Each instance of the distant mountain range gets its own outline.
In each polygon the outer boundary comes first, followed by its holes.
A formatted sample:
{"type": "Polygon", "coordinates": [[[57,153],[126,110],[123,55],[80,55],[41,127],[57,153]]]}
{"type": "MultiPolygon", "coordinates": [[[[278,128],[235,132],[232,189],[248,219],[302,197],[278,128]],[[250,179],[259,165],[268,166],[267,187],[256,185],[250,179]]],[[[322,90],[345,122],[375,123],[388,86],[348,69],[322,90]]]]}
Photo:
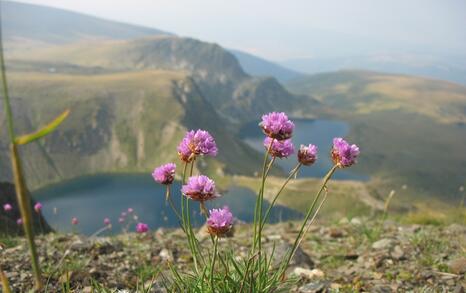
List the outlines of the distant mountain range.
{"type": "MultiPolygon", "coordinates": [[[[149,172],[153,166],[176,158],[175,146],[187,129],[203,128],[213,132],[222,151],[218,158],[199,163],[197,168],[222,179],[225,174],[253,174],[260,166],[260,156],[238,138],[238,131],[243,124],[258,120],[261,114],[274,110],[285,111],[293,117],[310,118],[322,117],[347,121],[351,127],[349,138],[361,145],[362,155],[356,169],[371,175],[374,184],[374,193],[380,193],[404,184],[426,193],[444,196],[451,195],[464,181],[462,175],[466,173],[466,160],[462,146],[466,145],[466,89],[462,86],[439,80],[366,71],[345,71],[307,76],[242,52],[227,50],[217,45],[152,29],[109,21],[58,9],[12,2],[1,2],[5,26],[7,67],[18,133],[25,133],[37,128],[66,108],[72,109],[70,117],[58,131],[40,142],[23,149],[29,184],[33,188],[72,177],[103,172],[149,172]]],[[[6,162],[8,145],[5,131],[0,131],[0,162],[6,162]]],[[[12,179],[10,171],[1,164],[0,178],[12,179]]],[[[4,117],[0,114],[0,125],[4,125],[4,117]]]]}
{"type": "Polygon", "coordinates": [[[370,54],[366,55],[325,58],[306,58],[289,60],[279,63],[284,66],[307,74],[314,74],[324,72],[330,72],[342,70],[365,70],[376,71],[399,74],[407,74],[439,79],[450,81],[466,85],[466,56],[458,54],[456,56],[451,54],[447,57],[442,57],[424,54],[413,54],[388,52],[386,53],[370,54]]]}

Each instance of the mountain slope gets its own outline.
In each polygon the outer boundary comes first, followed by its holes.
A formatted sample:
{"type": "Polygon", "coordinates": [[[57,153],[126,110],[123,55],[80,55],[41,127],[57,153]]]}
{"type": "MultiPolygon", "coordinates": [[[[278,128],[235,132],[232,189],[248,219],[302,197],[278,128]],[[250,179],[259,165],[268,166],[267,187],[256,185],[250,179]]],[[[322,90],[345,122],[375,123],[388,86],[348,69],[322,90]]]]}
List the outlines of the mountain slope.
{"type": "Polygon", "coordinates": [[[356,168],[373,176],[388,190],[398,189],[403,185],[409,186],[411,194],[432,194],[444,199],[457,200],[459,186],[464,185],[464,174],[466,174],[466,157],[463,152],[466,141],[466,88],[452,83],[410,76],[382,74],[374,72],[352,71],[344,71],[332,73],[319,74],[291,82],[287,85],[288,89],[301,94],[310,94],[331,110],[327,113],[332,117],[344,120],[351,124],[349,138],[361,146],[361,157],[356,168]]]}
{"type": "Polygon", "coordinates": [[[440,122],[449,123],[466,123],[466,87],[443,81],[411,76],[388,74],[365,71],[341,71],[337,72],[318,74],[289,82],[286,86],[296,93],[305,94],[312,93],[315,98],[335,109],[360,113],[360,114],[391,110],[401,110],[425,115],[440,122]]]}
{"type": "Polygon", "coordinates": [[[218,45],[207,43],[192,39],[173,36],[158,36],[132,40],[114,41],[80,42],[58,47],[40,49],[32,53],[10,52],[8,65],[12,68],[27,64],[31,67],[43,64],[56,68],[64,64],[86,68],[93,68],[117,72],[153,69],[172,70],[185,72],[193,78],[204,96],[221,115],[236,123],[249,121],[262,113],[278,109],[292,113],[310,111],[315,102],[298,95],[293,95],[286,91],[278,82],[271,78],[252,77],[245,73],[235,57],[218,45]],[[88,50],[89,46],[95,49],[88,50]],[[277,98],[277,92],[281,97],[277,98]]]}
{"type": "Polygon", "coordinates": [[[9,1],[2,1],[2,16],[3,32],[7,43],[16,40],[33,40],[47,43],[58,44],[72,42],[82,39],[127,39],[136,38],[148,35],[159,35],[168,33],[155,29],[112,21],[90,16],[83,14],[60,9],[37,5],[27,4],[9,1]]]}
{"type": "Polygon", "coordinates": [[[271,76],[275,78],[281,82],[286,82],[303,76],[303,74],[298,72],[279,65],[272,62],[250,54],[237,50],[229,50],[238,60],[242,68],[249,74],[255,76],[271,76]]]}
{"type": "MultiPolygon", "coordinates": [[[[19,123],[17,133],[29,132],[43,124],[65,108],[71,108],[70,117],[57,131],[40,142],[23,148],[25,167],[29,185],[33,188],[63,179],[89,174],[105,172],[149,172],[154,166],[169,161],[177,161],[176,146],[187,129],[200,128],[209,130],[216,138],[220,150],[218,158],[211,160],[216,169],[212,173],[253,173],[260,164],[254,151],[236,139],[233,134],[226,129],[227,124],[197,90],[192,80],[181,72],[160,71],[151,71],[130,72],[96,75],[76,75],[33,73],[10,73],[9,77],[14,114],[19,123]],[[238,156],[246,157],[246,160],[237,160],[238,156]]],[[[1,132],[0,155],[2,162],[7,162],[7,145],[6,132],[1,132]]],[[[0,177],[10,179],[11,174],[8,168],[2,167],[0,177]]]]}

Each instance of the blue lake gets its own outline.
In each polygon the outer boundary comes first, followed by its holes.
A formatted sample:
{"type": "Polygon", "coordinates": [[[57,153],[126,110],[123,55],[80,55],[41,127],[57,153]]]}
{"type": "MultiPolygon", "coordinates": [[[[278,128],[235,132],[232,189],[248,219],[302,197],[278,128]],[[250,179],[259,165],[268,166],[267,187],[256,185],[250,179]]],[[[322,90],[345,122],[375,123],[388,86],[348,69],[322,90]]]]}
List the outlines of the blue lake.
{"type": "MultiPolygon", "coordinates": [[[[109,234],[121,233],[127,227],[133,232],[136,222],[132,217],[137,214],[138,220],[148,224],[151,229],[155,229],[159,227],[179,227],[178,219],[170,207],[165,203],[165,187],[155,183],[150,174],[145,175],[137,174],[126,174],[110,175],[105,174],[82,177],[46,187],[33,192],[34,198],[43,204],[43,213],[50,226],[59,231],[74,231],[89,235],[103,227],[103,220],[106,216],[112,220],[112,230],[103,232],[109,234]],[[122,224],[117,223],[121,213],[129,208],[134,209],[133,215],[126,216],[126,221],[122,224]],[[71,217],[77,217],[80,223],[72,228],[71,217]]],[[[208,208],[222,207],[228,205],[237,219],[252,223],[256,196],[252,191],[246,188],[232,186],[228,191],[224,192],[222,198],[207,203],[208,208]]],[[[270,222],[300,218],[302,214],[282,206],[275,206],[271,213],[270,222]]],[[[199,204],[192,201],[191,206],[193,210],[192,221],[194,225],[199,226],[204,223],[205,218],[199,214],[199,204]]],[[[172,185],[172,198],[178,211],[180,207],[180,182],[172,185]]]]}
{"type": "MultiPolygon", "coordinates": [[[[285,159],[277,159],[277,163],[281,168],[287,172],[296,166],[297,162],[296,153],[301,144],[307,145],[311,143],[318,146],[318,159],[315,164],[309,167],[301,167],[298,177],[316,177],[321,178],[329,171],[333,163],[330,158],[330,153],[334,137],[345,137],[349,131],[349,125],[343,121],[328,120],[322,119],[315,120],[303,119],[294,119],[295,126],[295,130],[293,134],[292,140],[295,147],[295,154],[285,159]]],[[[258,126],[259,121],[247,124],[243,127],[240,133],[243,140],[249,145],[255,149],[263,153],[265,149],[263,144],[264,136],[261,130],[258,126]]],[[[368,176],[361,174],[355,173],[350,169],[338,170],[333,177],[335,179],[360,180],[369,180],[368,176]]]]}

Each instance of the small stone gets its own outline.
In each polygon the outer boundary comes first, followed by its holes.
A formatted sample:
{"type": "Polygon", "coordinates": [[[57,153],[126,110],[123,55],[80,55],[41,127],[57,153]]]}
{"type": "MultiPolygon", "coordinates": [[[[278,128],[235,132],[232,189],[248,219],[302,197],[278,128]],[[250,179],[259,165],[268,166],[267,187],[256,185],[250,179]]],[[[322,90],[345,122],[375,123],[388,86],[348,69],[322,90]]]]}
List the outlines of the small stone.
{"type": "Polygon", "coordinates": [[[325,274],[324,273],[324,272],[318,269],[311,269],[313,270],[303,268],[301,267],[296,267],[292,273],[303,278],[310,280],[318,278],[323,278],[325,274]]]}
{"type": "Polygon", "coordinates": [[[316,281],[318,282],[314,282],[306,284],[301,287],[300,287],[298,292],[303,293],[313,293],[324,292],[325,288],[327,287],[328,283],[324,281],[316,281]]]}
{"type": "Polygon", "coordinates": [[[340,219],[339,223],[340,225],[344,225],[349,223],[349,221],[347,217],[342,217],[344,218],[340,219]]]}
{"type": "Polygon", "coordinates": [[[373,243],[372,246],[373,249],[390,249],[394,244],[394,240],[386,238],[379,240],[373,243]]]}
{"type": "MultiPolygon", "coordinates": [[[[314,263],[308,255],[299,247],[298,247],[293,257],[290,262],[290,266],[298,266],[308,268],[312,268],[314,265],[314,263]]],[[[274,266],[278,266],[291,248],[291,245],[287,243],[276,244],[272,262],[274,266]]],[[[272,253],[272,246],[270,245],[267,249],[268,254],[272,253]]]]}
{"type": "Polygon", "coordinates": [[[350,222],[352,225],[358,226],[362,224],[361,220],[359,218],[355,217],[356,218],[352,218],[350,222]]]}
{"type": "Polygon", "coordinates": [[[392,258],[397,260],[401,260],[405,258],[404,253],[404,252],[400,246],[398,245],[396,245],[393,250],[390,254],[392,258]]]}
{"type": "Polygon", "coordinates": [[[164,261],[172,262],[174,258],[173,259],[173,255],[171,251],[165,248],[161,250],[159,254],[160,258],[164,261]]]}
{"type": "Polygon", "coordinates": [[[455,288],[453,292],[454,293],[465,293],[465,291],[464,287],[460,284],[458,284],[455,288]]]}
{"type": "Polygon", "coordinates": [[[448,264],[448,266],[451,272],[455,274],[462,274],[466,273],[466,258],[461,258],[450,261],[448,264]]]}
{"type": "Polygon", "coordinates": [[[283,239],[282,238],[282,236],[280,235],[276,234],[274,235],[269,235],[265,238],[267,238],[267,240],[271,241],[275,241],[283,239]]]}
{"type": "Polygon", "coordinates": [[[344,236],[345,236],[345,234],[343,230],[335,228],[331,228],[333,229],[330,229],[329,233],[330,237],[335,238],[340,238],[344,236]]]}

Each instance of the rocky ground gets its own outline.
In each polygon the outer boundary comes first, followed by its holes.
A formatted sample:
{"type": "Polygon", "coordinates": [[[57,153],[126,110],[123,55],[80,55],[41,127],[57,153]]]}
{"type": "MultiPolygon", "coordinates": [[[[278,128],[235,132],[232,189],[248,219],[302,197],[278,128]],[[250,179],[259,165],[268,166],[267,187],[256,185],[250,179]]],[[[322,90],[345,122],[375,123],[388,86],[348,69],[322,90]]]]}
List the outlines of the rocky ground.
{"type": "MultiPolygon", "coordinates": [[[[337,223],[312,226],[288,273],[301,276],[294,292],[466,292],[466,227],[461,225],[437,226],[402,225],[388,221],[381,225],[372,221],[353,219],[349,221],[344,219],[337,223]]],[[[181,267],[187,267],[191,261],[183,233],[179,230],[159,230],[145,235],[127,234],[111,237],[97,237],[89,238],[77,235],[48,234],[37,238],[40,257],[49,292],[62,291],[62,284],[70,285],[77,292],[93,292],[92,288],[107,288],[135,290],[136,286],[154,284],[149,292],[162,292],[156,283],[152,282],[157,272],[167,272],[167,262],[172,262],[181,267]]],[[[27,249],[22,239],[8,239],[0,251],[1,264],[15,292],[27,291],[32,285],[27,249]]],[[[283,255],[297,232],[298,223],[284,223],[266,227],[264,246],[270,248],[275,241],[277,258],[283,255]]],[[[250,225],[237,225],[234,237],[222,240],[220,245],[226,248],[233,248],[238,255],[246,255],[249,241],[250,225]]],[[[198,234],[204,246],[210,246],[210,241],[202,230],[198,234]]]]}

